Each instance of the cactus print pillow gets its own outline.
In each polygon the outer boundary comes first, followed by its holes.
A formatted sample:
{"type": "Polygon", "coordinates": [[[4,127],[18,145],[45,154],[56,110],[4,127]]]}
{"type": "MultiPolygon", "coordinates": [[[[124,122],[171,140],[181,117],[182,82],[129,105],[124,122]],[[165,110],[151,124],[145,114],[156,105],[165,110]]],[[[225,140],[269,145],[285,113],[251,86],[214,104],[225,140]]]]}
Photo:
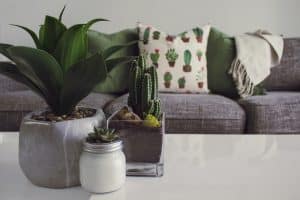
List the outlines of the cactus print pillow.
{"type": "Polygon", "coordinates": [[[158,77],[158,86],[160,92],[192,93],[197,93],[208,92],[207,81],[207,72],[206,53],[208,36],[210,31],[210,26],[208,25],[201,27],[197,27],[189,31],[186,31],[176,36],[165,33],[153,27],[140,24],[138,24],[139,36],[139,45],[140,53],[145,55],[146,58],[147,68],[153,65],[157,67],[158,77]]]}

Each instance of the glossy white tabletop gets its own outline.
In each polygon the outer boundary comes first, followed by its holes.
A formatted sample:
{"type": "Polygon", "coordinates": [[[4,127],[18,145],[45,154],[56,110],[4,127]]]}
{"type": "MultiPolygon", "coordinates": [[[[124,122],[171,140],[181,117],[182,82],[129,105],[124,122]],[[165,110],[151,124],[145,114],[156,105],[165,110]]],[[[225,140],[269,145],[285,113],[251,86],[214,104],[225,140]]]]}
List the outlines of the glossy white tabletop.
{"type": "Polygon", "coordinates": [[[165,168],[165,175],[160,178],[146,178],[128,177],[125,186],[119,191],[103,195],[91,195],[79,187],[57,190],[37,187],[31,184],[24,176],[19,167],[17,157],[18,137],[17,133],[0,133],[0,200],[19,200],[23,199],[38,200],[157,200],[188,200],[199,199],[208,200],[212,199],[225,200],[300,200],[300,135],[186,135],[166,135],[165,168]]]}

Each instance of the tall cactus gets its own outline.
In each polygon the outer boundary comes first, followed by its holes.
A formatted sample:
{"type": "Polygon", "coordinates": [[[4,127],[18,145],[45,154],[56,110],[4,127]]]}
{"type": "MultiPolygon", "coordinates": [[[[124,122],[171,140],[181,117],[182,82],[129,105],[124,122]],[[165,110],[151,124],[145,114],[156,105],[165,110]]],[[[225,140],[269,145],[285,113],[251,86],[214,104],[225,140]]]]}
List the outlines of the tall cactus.
{"type": "Polygon", "coordinates": [[[152,66],[146,69],[145,59],[143,56],[139,56],[137,61],[134,61],[130,70],[129,81],[129,90],[128,105],[132,108],[134,112],[144,119],[147,114],[150,114],[154,116],[159,119],[161,115],[161,103],[158,97],[158,91],[157,74],[155,66],[152,66]]]}

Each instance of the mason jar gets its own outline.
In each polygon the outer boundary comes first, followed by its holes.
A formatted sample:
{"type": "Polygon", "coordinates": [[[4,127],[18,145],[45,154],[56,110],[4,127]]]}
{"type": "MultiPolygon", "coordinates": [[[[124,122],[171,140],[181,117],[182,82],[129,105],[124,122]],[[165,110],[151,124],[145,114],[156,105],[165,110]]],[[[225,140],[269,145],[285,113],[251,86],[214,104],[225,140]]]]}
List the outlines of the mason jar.
{"type": "Polygon", "coordinates": [[[122,150],[122,142],[123,141],[119,140],[111,143],[92,143],[84,142],[83,147],[83,151],[80,158],[80,179],[82,187],[86,190],[93,193],[102,193],[111,192],[117,190],[122,187],[125,182],[126,174],[126,161],[125,156],[122,150]]]}

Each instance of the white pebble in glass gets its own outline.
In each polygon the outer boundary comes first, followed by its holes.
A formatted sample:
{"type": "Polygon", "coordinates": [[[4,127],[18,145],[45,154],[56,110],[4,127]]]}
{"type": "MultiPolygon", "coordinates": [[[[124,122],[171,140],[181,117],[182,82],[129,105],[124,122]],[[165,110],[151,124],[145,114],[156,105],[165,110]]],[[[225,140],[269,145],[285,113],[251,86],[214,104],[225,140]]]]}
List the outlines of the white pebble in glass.
{"type": "Polygon", "coordinates": [[[84,142],[83,149],[80,159],[80,179],[82,187],[86,190],[93,193],[105,193],[115,191],[122,187],[125,182],[126,174],[126,161],[125,156],[122,150],[122,141],[119,140],[111,143],[99,143],[95,144],[84,142]]]}

